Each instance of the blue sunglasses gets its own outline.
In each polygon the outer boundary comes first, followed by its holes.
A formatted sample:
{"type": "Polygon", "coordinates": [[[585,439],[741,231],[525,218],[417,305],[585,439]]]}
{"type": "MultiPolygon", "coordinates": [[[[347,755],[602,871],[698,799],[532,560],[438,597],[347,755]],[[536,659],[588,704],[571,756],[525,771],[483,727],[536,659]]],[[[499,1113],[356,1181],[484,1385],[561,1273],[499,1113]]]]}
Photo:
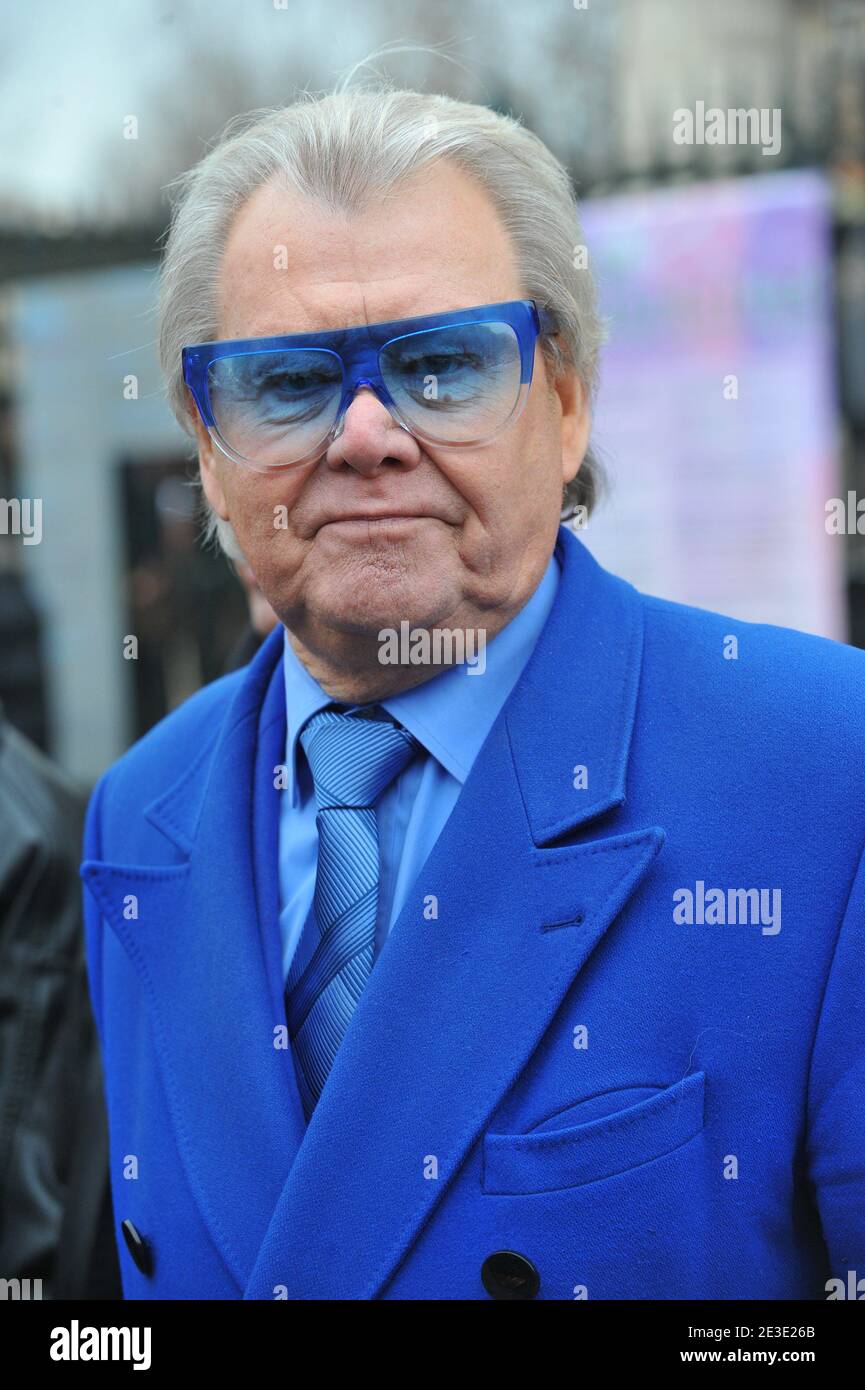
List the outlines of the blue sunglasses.
{"type": "Polygon", "coordinates": [[[358,389],[369,386],[400,426],[415,437],[443,448],[477,447],[489,443],[521,414],[532,379],[536,339],[558,331],[554,313],[528,299],[331,331],[255,339],[222,341],[185,347],[182,352],[183,375],[204,424],[217,446],[232,460],[261,472],[306,463],[321,455],[341,431],[346,410],[358,389]]]}

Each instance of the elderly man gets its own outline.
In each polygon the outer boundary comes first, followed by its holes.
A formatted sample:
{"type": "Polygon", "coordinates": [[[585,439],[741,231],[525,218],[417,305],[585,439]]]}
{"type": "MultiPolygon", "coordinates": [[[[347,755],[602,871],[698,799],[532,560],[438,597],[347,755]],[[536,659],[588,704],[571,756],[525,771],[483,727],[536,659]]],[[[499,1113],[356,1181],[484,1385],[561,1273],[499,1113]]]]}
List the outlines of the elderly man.
{"type": "Polygon", "coordinates": [[[538,139],[507,117],[457,101],[375,86],[310,99],[237,125],[181,183],[164,264],[159,342],[172,405],[196,444],[211,526],[233,558],[244,558],[280,621],[249,666],[205,688],[148,734],[98,784],[89,809],[85,865],[89,972],[107,1079],[113,1194],[126,1297],[178,1299],[820,1299],[865,1263],[865,870],[862,866],[865,656],[838,644],[651,599],[602,569],[561,519],[592,505],[596,478],[587,450],[599,328],[568,176],[538,139]]]}

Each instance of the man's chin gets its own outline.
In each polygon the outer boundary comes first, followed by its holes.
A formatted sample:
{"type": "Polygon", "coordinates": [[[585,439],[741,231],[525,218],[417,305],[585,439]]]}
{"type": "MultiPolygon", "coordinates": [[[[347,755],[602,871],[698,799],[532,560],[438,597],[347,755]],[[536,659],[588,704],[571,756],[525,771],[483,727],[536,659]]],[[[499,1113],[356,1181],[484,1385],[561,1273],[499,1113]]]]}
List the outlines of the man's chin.
{"type": "Polygon", "coordinates": [[[397,626],[404,618],[421,624],[429,614],[432,620],[453,605],[454,582],[444,573],[440,559],[430,553],[430,548],[412,544],[353,548],[316,567],[315,574],[306,566],[304,608],[339,631],[376,632],[382,627],[397,626]]]}
{"type": "Polygon", "coordinates": [[[345,593],[317,596],[317,602],[308,604],[307,611],[315,614],[317,626],[323,626],[342,633],[375,638],[384,630],[400,631],[402,624],[408,623],[411,628],[429,628],[439,624],[444,614],[454,609],[443,593],[437,603],[435,588],[430,584],[418,584],[417,580],[396,584],[391,580],[380,580],[376,583],[360,581],[345,593]]]}

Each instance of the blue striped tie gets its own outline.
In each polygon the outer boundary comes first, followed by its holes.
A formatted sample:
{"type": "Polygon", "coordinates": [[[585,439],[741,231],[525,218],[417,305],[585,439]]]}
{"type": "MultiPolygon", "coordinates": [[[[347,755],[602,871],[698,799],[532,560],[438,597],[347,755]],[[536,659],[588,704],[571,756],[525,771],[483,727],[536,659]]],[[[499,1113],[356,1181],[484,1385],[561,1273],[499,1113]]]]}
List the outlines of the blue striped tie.
{"type": "Polygon", "coordinates": [[[329,707],[310,718],[299,736],[312,772],[318,809],[316,820],[319,842],[312,920],[308,920],[288,974],[285,993],[286,1015],[304,1111],[308,1120],[320,1095],[349,1022],[372,969],[380,871],[377,819],[372,804],[412,758],[421,745],[377,705],[346,714],[329,707]]]}

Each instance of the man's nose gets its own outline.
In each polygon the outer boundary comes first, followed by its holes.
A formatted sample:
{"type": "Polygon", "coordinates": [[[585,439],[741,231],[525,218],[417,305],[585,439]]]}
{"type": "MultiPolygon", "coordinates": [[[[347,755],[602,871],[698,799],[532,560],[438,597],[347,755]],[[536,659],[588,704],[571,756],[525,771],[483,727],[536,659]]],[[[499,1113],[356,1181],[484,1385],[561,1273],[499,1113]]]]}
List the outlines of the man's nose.
{"type": "Polygon", "coordinates": [[[407,467],[416,466],[421,456],[417,441],[395,421],[389,411],[370,387],[362,386],[356,392],[343,417],[341,431],[328,448],[325,458],[328,465],[334,468],[347,464],[363,475],[372,475],[384,461],[395,461],[407,467]]]}

